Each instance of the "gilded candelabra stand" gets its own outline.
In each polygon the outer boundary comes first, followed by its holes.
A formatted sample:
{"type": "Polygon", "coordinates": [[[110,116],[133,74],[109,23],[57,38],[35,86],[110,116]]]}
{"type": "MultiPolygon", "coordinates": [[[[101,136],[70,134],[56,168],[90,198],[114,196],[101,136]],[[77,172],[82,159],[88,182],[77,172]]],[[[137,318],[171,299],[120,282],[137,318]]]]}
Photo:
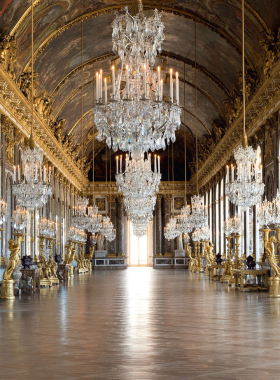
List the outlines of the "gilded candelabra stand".
{"type": "Polygon", "coordinates": [[[15,299],[14,292],[14,285],[15,281],[11,277],[19,262],[21,255],[21,243],[23,239],[24,234],[20,232],[16,232],[12,234],[17,237],[15,242],[13,239],[9,239],[9,244],[10,256],[9,261],[5,270],[3,274],[3,277],[1,285],[1,299],[13,300],[15,299]]]}
{"type": "Polygon", "coordinates": [[[231,276],[228,284],[231,286],[235,286],[234,270],[235,269],[241,270],[244,266],[243,262],[242,261],[239,256],[239,249],[240,245],[239,240],[241,236],[242,235],[236,234],[232,236],[235,238],[235,246],[234,261],[232,270],[232,274],[231,276]]]}
{"type": "Polygon", "coordinates": [[[54,238],[49,237],[48,239],[49,243],[49,247],[48,245],[49,250],[49,254],[48,267],[50,275],[50,280],[52,284],[59,284],[59,280],[56,273],[56,262],[54,261],[53,254],[53,241],[56,239],[54,238]]]}
{"type": "Polygon", "coordinates": [[[45,236],[40,235],[39,237],[40,255],[40,260],[38,264],[38,267],[41,268],[41,275],[40,286],[47,286],[51,287],[52,285],[52,281],[51,283],[49,272],[48,263],[47,259],[45,255],[45,236]]]}
{"type": "Polygon", "coordinates": [[[278,243],[277,242],[278,248],[278,252],[279,253],[275,254],[275,259],[277,264],[279,264],[280,260],[279,254],[280,252],[280,227],[278,224],[277,227],[272,230],[276,231],[277,235],[277,239],[278,243]]]}
{"type": "Polygon", "coordinates": [[[201,242],[198,241],[194,242],[195,246],[195,262],[194,266],[192,270],[192,272],[197,273],[203,273],[204,271],[203,267],[202,266],[202,259],[200,253],[200,243],[201,242]]]}
{"type": "Polygon", "coordinates": [[[220,279],[220,281],[228,284],[233,274],[233,261],[232,263],[230,252],[232,235],[228,235],[226,236],[227,244],[227,248],[226,255],[225,266],[224,271],[220,279]]]}
{"type": "Polygon", "coordinates": [[[263,228],[258,231],[260,231],[264,233],[263,242],[264,240],[264,252],[261,257],[260,260],[260,262],[264,263],[266,259],[266,245],[268,242],[269,238],[269,234],[271,230],[270,228],[263,228]]]}

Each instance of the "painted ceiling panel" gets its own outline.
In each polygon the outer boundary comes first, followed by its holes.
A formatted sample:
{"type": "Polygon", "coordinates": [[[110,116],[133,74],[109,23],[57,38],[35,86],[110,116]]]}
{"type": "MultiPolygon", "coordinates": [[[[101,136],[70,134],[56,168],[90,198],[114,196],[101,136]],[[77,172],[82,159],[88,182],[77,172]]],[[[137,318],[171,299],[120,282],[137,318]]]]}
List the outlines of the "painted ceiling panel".
{"type": "MultiPolygon", "coordinates": [[[[67,30],[59,36],[52,42],[49,45],[36,62],[35,69],[39,74],[40,85],[40,89],[46,88],[46,89],[50,94],[57,85],[64,77],[66,75],[77,66],[81,64],[81,25],[79,24],[67,30]]],[[[110,53],[112,49],[111,26],[114,16],[113,14],[109,14],[85,21],[83,29],[84,36],[83,43],[83,58],[85,62],[91,58],[100,56],[109,52],[110,53]]]]}

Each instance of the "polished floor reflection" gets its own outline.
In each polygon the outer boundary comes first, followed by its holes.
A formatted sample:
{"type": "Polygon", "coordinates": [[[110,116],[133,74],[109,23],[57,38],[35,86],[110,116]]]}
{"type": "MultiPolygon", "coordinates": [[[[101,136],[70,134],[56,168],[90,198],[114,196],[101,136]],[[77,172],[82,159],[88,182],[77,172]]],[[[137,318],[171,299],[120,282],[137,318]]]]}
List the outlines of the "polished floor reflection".
{"type": "Polygon", "coordinates": [[[279,379],[280,317],[280,300],[268,298],[267,293],[240,293],[222,284],[206,280],[204,275],[190,274],[186,271],[156,270],[149,268],[130,268],[125,271],[97,271],[89,275],[75,276],[73,282],[56,288],[42,290],[40,295],[23,295],[13,303],[1,300],[0,305],[0,379],[120,379],[124,380],[175,379],[255,379],[279,379]]]}

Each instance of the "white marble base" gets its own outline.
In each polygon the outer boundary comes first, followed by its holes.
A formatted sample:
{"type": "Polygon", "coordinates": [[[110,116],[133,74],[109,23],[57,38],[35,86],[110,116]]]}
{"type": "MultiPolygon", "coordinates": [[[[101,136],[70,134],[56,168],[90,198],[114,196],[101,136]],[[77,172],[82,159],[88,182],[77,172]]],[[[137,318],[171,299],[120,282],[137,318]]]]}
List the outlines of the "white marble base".
{"type": "Polygon", "coordinates": [[[105,250],[101,251],[95,251],[95,257],[102,258],[107,257],[107,251],[105,250]]]}
{"type": "Polygon", "coordinates": [[[185,251],[183,250],[175,250],[175,257],[185,257],[185,251]]]}

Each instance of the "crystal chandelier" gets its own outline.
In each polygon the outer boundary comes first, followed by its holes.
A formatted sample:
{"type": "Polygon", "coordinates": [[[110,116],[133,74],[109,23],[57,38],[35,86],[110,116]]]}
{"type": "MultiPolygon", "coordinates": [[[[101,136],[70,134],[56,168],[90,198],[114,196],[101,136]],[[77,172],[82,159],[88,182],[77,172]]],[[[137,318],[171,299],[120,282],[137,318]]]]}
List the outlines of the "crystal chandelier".
{"type": "Polygon", "coordinates": [[[43,151],[37,147],[33,146],[34,141],[30,138],[30,145],[26,148],[21,150],[22,166],[24,171],[22,177],[20,171],[20,167],[15,168],[14,172],[13,187],[13,191],[19,205],[31,210],[38,207],[43,207],[43,205],[47,203],[49,197],[52,193],[52,189],[50,183],[50,178],[51,172],[49,168],[49,180],[47,184],[46,166],[43,167],[43,151]]]}
{"type": "Polygon", "coordinates": [[[80,243],[85,243],[87,240],[87,234],[82,230],[78,228],[77,228],[73,225],[69,227],[68,234],[68,240],[73,242],[80,243]]]}
{"type": "Polygon", "coordinates": [[[111,221],[110,222],[110,218],[111,217],[107,216],[103,218],[102,226],[101,231],[102,234],[107,238],[110,234],[113,229],[113,225],[111,221]]]}
{"type": "Polygon", "coordinates": [[[0,199],[0,226],[3,225],[6,220],[7,208],[7,203],[2,199],[0,199]]]}
{"type": "Polygon", "coordinates": [[[29,142],[29,146],[21,150],[22,167],[24,172],[22,178],[19,165],[17,170],[14,168],[13,192],[17,199],[17,203],[21,206],[31,210],[35,208],[40,207],[47,203],[49,197],[52,193],[52,189],[50,185],[50,170],[49,173],[49,182],[47,185],[46,171],[46,167],[43,167],[43,153],[41,149],[35,146],[33,135],[34,119],[34,86],[33,81],[34,77],[33,68],[33,52],[34,48],[33,43],[33,27],[34,23],[33,16],[33,4],[32,2],[31,39],[31,132],[29,142]]]}
{"type": "Polygon", "coordinates": [[[90,206],[89,208],[88,206],[88,211],[87,224],[86,229],[93,234],[94,234],[100,231],[102,227],[102,216],[98,214],[98,207],[96,206],[90,206]]]}
{"type": "Polygon", "coordinates": [[[241,230],[241,218],[237,216],[236,217],[230,218],[225,221],[224,222],[224,226],[223,228],[225,236],[229,236],[232,234],[240,234],[241,230]]]}
{"type": "Polygon", "coordinates": [[[234,157],[236,161],[237,170],[235,179],[234,166],[231,166],[231,182],[229,182],[229,168],[227,165],[227,170],[225,191],[225,195],[229,197],[230,201],[234,204],[244,209],[257,204],[261,201],[261,197],[264,193],[264,185],[262,182],[262,168],[257,165],[257,152],[250,146],[248,146],[246,131],[246,108],[245,104],[246,98],[245,73],[245,55],[244,50],[245,46],[244,33],[244,0],[242,0],[242,48],[243,88],[243,131],[242,146],[239,146],[234,152],[234,157]]]}
{"type": "Polygon", "coordinates": [[[139,5],[137,14],[131,17],[126,6],[124,15],[118,15],[112,24],[113,32],[113,52],[120,57],[120,68],[116,78],[116,68],[112,66],[112,95],[109,103],[107,97],[107,82],[105,77],[104,84],[104,99],[103,95],[103,76],[102,69],[96,76],[96,104],[93,110],[95,117],[95,122],[98,132],[97,138],[99,142],[106,139],[107,146],[115,151],[118,149],[132,152],[139,147],[145,152],[157,149],[165,149],[167,143],[175,141],[175,132],[180,126],[181,110],[179,106],[179,82],[178,73],[176,73],[175,82],[175,100],[173,94],[174,81],[172,69],[170,73],[170,96],[168,102],[163,101],[163,83],[160,68],[155,73],[153,69],[157,52],[161,52],[161,45],[164,38],[163,32],[164,26],[156,9],[152,18],[146,18],[143,13],[143,6],[139,5]]]}
{"type": "Polygon", "coordinates": [[[263,226],[266,228],[271,225],[273,224],[278,225],[280,224],[280,196],[277,188],[277,193],[275,198],[274,198],[272,202],[267,201],[266,197],[265,199],[262,203],[258,205],[257,210],[257,220],[261,227],[263,226]]]}
{"type": "Polygon", "coordinates": [[[160,158],[155,156],[154,165],[154,173],[151,169],[151,155],[148,156],[148,159],[144,159],[144,154],[139,150],[134,155],[137,159],[134,158],[130,159],[126,156],[124,173],[122,173],[122,157],[120,157],[120,167],[119,165],[117,156],[117,166],[116,183],[119,188],[119,192],[122,192],[124,197],[124,206],[129,219],[132,221],[134,234],[138,237],[140,237],[146,234],[148,224],[152,217],[152,213],[156,203],[156,194],[159,190],[159,186],[161,177],[160,170],[160,158]]]}
{"type": "Polygon", "coordinates": [[[22,233],[27,224],[27,211],[24,209],[20,207],[17,207],[16,210],[14,210],[11,220],[12,225],[15,230],[16,233],[22,233]]]}
{"type": "Polygon", "coordinates": [[[186,206],[182,207],[181,212],[181,214],[177,216],[178,224],[178,228],[182,233],[187,234],[191,232],[193,228],[192,229],[191,220],[191,210],[190,206],[186,204],[186,206]]]}
{"type": "Polygon", "coordinates": [[[171,240],[179,236],[181,232],[180,231],[178,228],[177,222],[176,218],[172,217],[174,218],[170,218],[169,222],[166,225],[166,227],[164,227],[164,235],[167,240],[171,240]]]}
{"type": "Polygon", "coordinates": [[[47,218],[41,218],[39,222],[39,235],[48,238],[54,238],[56,233],[56,222],[47,218]]]}
{"type": "Polygon", "coordinates": [[[115,240],[116,236],[116,229],[112,228],[110,232],[107,234],[106,238],[109,242],[113,242],[111,241],[115,240]]]}
{"type": "Polygon", "coordinates": [[[201,237],[201,231],[199,229],[195,230],[192,234],[192,240],[195,242],[200,242],[202,240],[201,237]]]}
{"type": "Polygon", "coordinates": [[[210,231],[209,226],[205,226],[201,228],[200,231],[200,236],[202,241],[210,241],[210,231]]]}

